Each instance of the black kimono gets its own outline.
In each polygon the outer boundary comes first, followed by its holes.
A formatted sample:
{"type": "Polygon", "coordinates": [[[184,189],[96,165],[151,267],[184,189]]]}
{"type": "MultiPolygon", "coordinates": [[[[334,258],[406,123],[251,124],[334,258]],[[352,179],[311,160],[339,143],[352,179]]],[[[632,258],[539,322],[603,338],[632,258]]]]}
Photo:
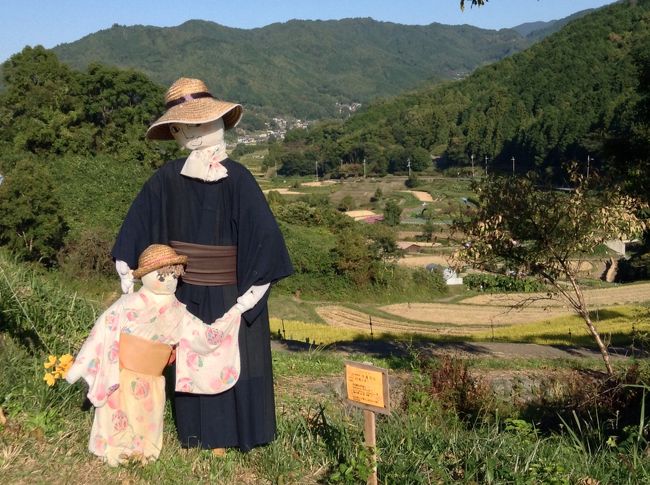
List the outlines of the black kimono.
{"type": "MultiPolygon", "coordinates": [[[[115,259],[124,261],[132,268],[136,268],[139,255],[150,244],[177,241],[206,245],[237,246],[237,285],[201,286],[180,282],[176,295],[189,311],[208,324],[221,316],[236,303],[236,299],[252,286],[271,283],[290,275],[293,271],[283,238],[264,196],[254,178],[244,166],[230,159],[221,162],[228,170],[228,176],[215,182],[205,182],[180,175],[185,158],[165,163],[145,184],[130,208],[117,238],[112,254],[115,259]]],[[[239,337],[241,373],[238,383],[230,390],[214,396],[176,393],[174,397],[175,416],[179,439],[183,447],[221,448],[238,447],[244,451],[274,440],[276,430],[270,338],[267,305],[268,293],[251,309],[243,313],[239,337]]]]}

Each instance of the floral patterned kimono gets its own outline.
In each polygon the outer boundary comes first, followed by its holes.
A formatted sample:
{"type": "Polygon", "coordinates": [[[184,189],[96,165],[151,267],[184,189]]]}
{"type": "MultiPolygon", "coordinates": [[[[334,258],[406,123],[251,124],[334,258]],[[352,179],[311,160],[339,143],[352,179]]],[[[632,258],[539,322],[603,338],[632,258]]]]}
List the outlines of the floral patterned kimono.
{"type": "Polygon", "coordinates": [[[161,373],[171,352],[172,345],[176,345],[176,391],[203,394],[216,394],[231,388],[237,381],[240,371],[240,359],[237,341],[240,321],[239,314],[227,314],[208,326],[187,311],[174,295],[157,295],[142,287],[138,292],[124,295],[99,317],[66,376],[67,382],[74,383],[81,377],[89,384],[88,398],[96,408],[88,449],[114,466],[131,456],[143,459],[156,459],[161,451],[165,397],[165,381],[161,373]],[[120,341],[126,349],[126,343],[136,341],[138,351],[134,352],[132,348],[120,355],[120,341]],[[162,358],[162,364],[154,371],[141,371],[150,368],[162,358]],[[140,362],[139,367],[124,363],[140,362]]]}

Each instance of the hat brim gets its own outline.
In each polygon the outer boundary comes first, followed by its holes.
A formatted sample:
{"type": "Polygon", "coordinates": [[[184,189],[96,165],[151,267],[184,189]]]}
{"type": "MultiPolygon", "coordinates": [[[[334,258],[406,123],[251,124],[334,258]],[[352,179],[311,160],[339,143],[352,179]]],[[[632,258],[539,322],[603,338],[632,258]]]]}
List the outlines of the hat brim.
{"type": "Polygon", "coordinates": [[[242,118],[243,109],[240,104],[224,101],[213,98],[201,98],[188,101],[170,108],[148,128],[146,138],[154,140],[173,140],[174,138],[169,129],[170,123],[198,124],[207,123],[223,117],[225,131],[237,125],[242,118]]]}
{"type": "Polygon", "coordinates": [[[158,264],[152,264],[137,269],[133,271],[133,277],[139,279],[143,276],[151,272],[156,270],[167,266],[171,266],[180,264],[185,265],[187,264],[188,257],[184,255],[180,255],[170,259],[158,264]]]}

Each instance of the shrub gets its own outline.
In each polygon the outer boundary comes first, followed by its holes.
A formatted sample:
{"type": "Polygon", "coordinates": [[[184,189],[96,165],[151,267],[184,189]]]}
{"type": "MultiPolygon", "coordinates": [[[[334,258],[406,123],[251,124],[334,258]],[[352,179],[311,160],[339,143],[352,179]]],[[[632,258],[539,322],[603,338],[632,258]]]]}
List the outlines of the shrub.
{"type": "Polygon", "coordinates": [[[405,182],[405,186],[408,188],[413,188],[417,187],[422,184],[421,183],[417,176],[413,174],[409,176],[405,182]]]}
{"type": "Polygon", "coordinates": [[[398,203],[393,200],[388,200],[386,203],[383,211],[384,221],[385,224],[391,226],[396,226],[400,224],[400,221],[402,210],[398,203]]]}
{"type": "Polygon", "coordinates": [[[438,362],[434,361],[433,365],[429,365],[426,372],[430,380],[429,393],[441,401],[443,408],[452,409],[461,417],[476,418],[492,399],[488,386],[479,378],[471,374],[465,361],[456,357],[444,356],[438,362]]]}
{"type": "Polygon", "coordinates": [[[347,211],[352,210],[356,208],[356,204],[353,197],[349,195],[346,195],[339,203],[336,208],[340,211],[347,211]]]}
{"type": "Polygon", "coordinates": [[[418,268],[412,273],[412,277],[415,284],[426,288],[438,293],[443,293],[447,291],[447,286],[443,278],[442,272],[439,270],[430,271],[423,268],[418,268]]]}
{"type": "Polygon", "coordinates": [[[68,227],[61,215],[61,204],[56,194],[47,168],[41,163],[28,158],[19,161],[0,186],[0,244],[5,245],[22,259],[40,262],[48,267],[56,262],[56,254],[62,246],[68,227]]]}
{"type": "Polygon", "coordinates": [[[114,276],[115,273],[113,261],[111,255],[111,250],[115,236],[112,232],[105,228],[100,227],[84,229],[78,237],[68,241],[58,256],[58,260],[59,264],[65,273],[71,276],[80,276],[85,277],[93,275],[103,275],[114,276]]]}

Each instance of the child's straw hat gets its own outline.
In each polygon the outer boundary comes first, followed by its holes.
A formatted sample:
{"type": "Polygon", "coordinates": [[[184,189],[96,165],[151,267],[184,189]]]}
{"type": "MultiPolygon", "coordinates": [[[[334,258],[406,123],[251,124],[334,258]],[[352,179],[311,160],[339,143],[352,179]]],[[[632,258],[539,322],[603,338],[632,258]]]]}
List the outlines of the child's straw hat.
{"type": "Polygon", "coordinates": [[[133,271],[133,278],[139,278],[153,271],[167,266],[180,265],[187,265],[187,256],[178,255],[174,249],[166,245],[160,244],[152,244],[145,249],[141,254],[138,261],[138,268],[133,271]]]}

